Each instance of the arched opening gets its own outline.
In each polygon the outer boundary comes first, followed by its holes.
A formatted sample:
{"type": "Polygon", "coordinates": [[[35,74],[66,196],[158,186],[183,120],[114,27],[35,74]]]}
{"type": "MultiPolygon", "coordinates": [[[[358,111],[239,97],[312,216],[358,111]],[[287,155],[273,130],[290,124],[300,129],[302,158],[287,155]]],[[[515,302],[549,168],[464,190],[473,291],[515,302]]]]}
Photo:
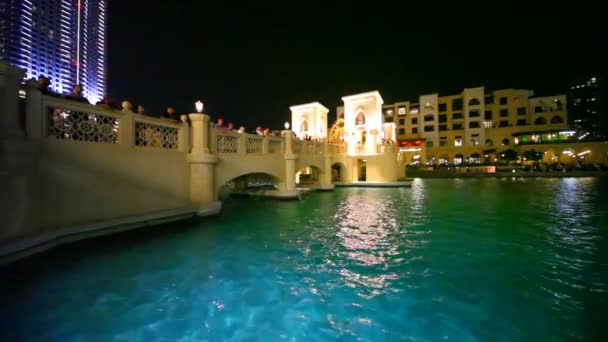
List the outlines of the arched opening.
{"type": "Polygon", "coordinates": [[[358,159],[357,162],[357,180],[360,181],[366,181],[367,177],[366,176],[366,159],[358,159]]]}
{"type": "Polygon", "coordinates": [[[480,105],[480,101],[478,99],[474,98],[469,101],[469,106],[471,106],[480,105]]]}
{"type": "Polygon", "coordinates": [[[504,138],[502,141],[502,145],[507,146],[510,144],[510,140],[508,138],[504,138]]]}
{"type": "Polygon", "coordinates": [[[319,183],[320,177],[320,169],[315,166],[307,166],[300,169],[295,175],[296,179],[296,186],[304,186],[317,185],[321,183],[319,183]]]}
{"type": "Polygon", "coordinates": [[[270,191],[277,191],[280,180],[275,176],[265,173],[250,173],[241,175],[230,180],[223,185],[218,190],[218,195],[220,199],[230,197],[247,197],[259,195],[263,195],[270,191]]]}
{"type": "Polygon", "coordinates": [[[534,121],[535,126],[536,125],[545,125],[547,124],[547,120],[543,117],[540,117],[538,118],[534,121]]]}
{"type": "Polygon", "coordinates": [[[470,155],[469,162],[471,164],[481,164],[481,156],[479,153],[475,152],[470,155]]]}
{"type": "Polygon", "coordinates": [[[306,118],[303,118],[300,127],[300,132],[303,133],[307,132],[308,130],[308,122],[306,118]]]}
{"type": "Polygon", "coordinates": [[[564,122],[563,118],[560,116],[556,116],[558,115],[554,116],[553,116],[551,120],[551,124],[560,124],[564,122]]]}
{"type": "Polygon", "coordinates": [[[485,144],[487,146],[493,146],[493,141],[490,139],[486,139],[485,144]]]}
{"type": "Polygon", "coordinates": [[[454,165],[459,165],[464,163],[464,156],[461,154],[456,154],[453,159],[454,163],[454,165]]]}
{"type": "Polygon", "coordinates": [[[366,120],[366,117],[364,112],[363,111],[359,111],[356,116],[355,120],[355,124],[358,125],[364,125],[366,120]]]}
{"type": "Polygon", "coordinates": [[[331,168],[331,175],[332,183],[339,182],[344,182],[345,178],[345,166],[341,163],[334,163],[331,168]]]}

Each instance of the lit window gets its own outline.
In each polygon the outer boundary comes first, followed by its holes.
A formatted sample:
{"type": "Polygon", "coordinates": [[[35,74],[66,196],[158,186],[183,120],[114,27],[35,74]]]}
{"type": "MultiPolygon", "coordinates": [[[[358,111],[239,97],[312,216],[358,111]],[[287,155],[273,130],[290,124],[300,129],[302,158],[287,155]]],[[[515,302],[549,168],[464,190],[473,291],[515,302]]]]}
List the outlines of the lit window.
{"type": "Polygon", "coordinates": [[[401,107],[399,108],[398,109],[398,115],[405,115],[406,113],[406,109],[405,107],[401,107]]]}
{"type": "Polygon", "coordinates": [[[457,146],[462,146],[462,139],[460,138],[456,138],[454,141],[454,145],[457,146]]]}

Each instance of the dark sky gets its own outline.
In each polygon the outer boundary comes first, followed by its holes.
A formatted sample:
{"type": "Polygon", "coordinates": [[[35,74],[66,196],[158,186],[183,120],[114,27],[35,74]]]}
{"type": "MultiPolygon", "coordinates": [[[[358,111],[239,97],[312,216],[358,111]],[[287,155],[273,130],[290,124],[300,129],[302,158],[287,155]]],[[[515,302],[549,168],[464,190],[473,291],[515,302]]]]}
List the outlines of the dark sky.
{"type": "Polygon", "coordinates": [[[462,88],[483,85],[490,88],[532,88],[539,94],[564,93],[569,80],[575,76],[599,73],[607,38],[600,35],[601,20],[605,19],[597,5],[579,1],[566,3],[567,7],[553,0],[542,7],[530,3],[484,2],[471,8],[461,7],[469,2],[460,1],[452,8],[425,2],[423,6],[414,6],[410,1],[403,1],[407,6],[383,5],[379,2],[369,2],[365,5],[308,7],[298,6],[298,2],[289,2],[290,8],[279,8],[254,2],[248,5],[231,4],[222,8],[210,6],[207,1],[165,1],[109,0],[109,91],[117,100],[128,99],[145,105],[149,112],[162,112],[167,105],[174,105],[178,112],[192,112],[194,100],[200,98],[205,102],[205,112],[253,129],[258,125],[278,128],[289,118],[289,105],[318,101],[329,108],[333,118],[342,96],[378,89],[386,103],[416,99],[418,95],[437,92],[446,95],[460,92],[462,88]]]}

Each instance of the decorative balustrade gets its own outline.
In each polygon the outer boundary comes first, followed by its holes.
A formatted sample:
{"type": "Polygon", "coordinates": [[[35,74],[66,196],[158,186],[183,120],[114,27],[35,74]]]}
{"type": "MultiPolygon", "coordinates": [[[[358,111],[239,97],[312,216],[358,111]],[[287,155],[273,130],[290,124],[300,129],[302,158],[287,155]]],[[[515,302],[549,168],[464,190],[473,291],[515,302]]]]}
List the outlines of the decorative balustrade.
{"type": "Polygon", "coordinates": [[[235,153],[239,152],[239,134],[237,133],[220,132],[216,132],[215,137],[215,151],[218,153],[235,153]]]}
{"type": "Polygon", "coordinates": [[[83,142],[120,144],[132,147],[142,147],[175,150],[187,152],[189,147],[188,129],[184,124],[179,124],[135,114],[109,110],[88,104],[50,96],[44,96],[35,90],[30,90],[31,98],[27,98],[28,112],[28,136],[35,138],[52,138],[58,140],[67,140],[83,142]],[[39,109],[44,113],[41,117],[39,109]]]}
{"type": "Polygon", "coordinates": [[[85,104],[51,97],[44,97],[42,107],[46,114],[46,136],[62,140],[70,140],[103,143],[118,143],[119,115],[110,111],[85,104]]]}
{"type": "Polygon", "coordinates": [[[263,153],[263,146],[264,138],[259,136],[246,136],[246,143],[247,141],[246,148],[246,153],[249,154],[259,154],[263,153]]]}
{"type": "Polygon", "coordinates": [[[179,143],[179,133],[180,125],[153,119],[146,118],[138,115],[135,118],[135,146],[140,147],[144,147],[168,149],[178,149],[179,143]]]}

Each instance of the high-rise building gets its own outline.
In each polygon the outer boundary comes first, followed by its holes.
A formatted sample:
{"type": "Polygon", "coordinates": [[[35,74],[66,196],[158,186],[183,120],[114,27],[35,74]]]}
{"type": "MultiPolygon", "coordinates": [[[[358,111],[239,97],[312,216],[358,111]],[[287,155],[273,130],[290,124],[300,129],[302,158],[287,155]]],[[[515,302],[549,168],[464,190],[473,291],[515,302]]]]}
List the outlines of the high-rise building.
{"type": "Polygon", "coordinates": [[[107,0],[0,0],[0,58],[25,70],[26,79],[33,78],[44,75],[51,79],[51,88],[57,93],[68,93],[76,83],[84,86],[84,96],[94,103],[103,97],[106,87],[106,54],[107,0]]]}
{"type": "Polygon", "coordinates": [[[571,82],[569,86],[569,123],[572,127],[593,135],[606,135],[606,118],[604,113],[602,113],[603,97],[603,93],[600,79],[593,77],[579,78],[571,82]]]}

